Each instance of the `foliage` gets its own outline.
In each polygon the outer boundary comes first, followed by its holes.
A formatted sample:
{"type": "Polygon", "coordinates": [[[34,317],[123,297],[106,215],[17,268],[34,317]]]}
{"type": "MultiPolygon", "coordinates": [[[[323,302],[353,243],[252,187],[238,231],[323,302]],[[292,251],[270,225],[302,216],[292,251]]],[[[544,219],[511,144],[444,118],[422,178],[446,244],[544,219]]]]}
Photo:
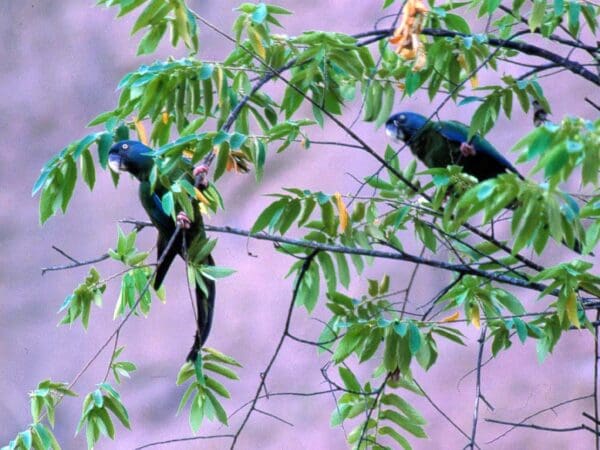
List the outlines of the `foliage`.
{"type": "MultiPolygon", "coordinates": [[[[541,72],[558,67],[597,85],[600,80],[583,65],[528,43],[527,35],[584,51],[597,64],[597,51],[583,43],[584,30],[597,31],[599,7],[587,2],[534,0],[531,5],[515,0],[510,9],[497,0],[431,3],[423,30],[418,29],[419,49],[426,53],[425,66],[399,56],[386,41],[393,29],[353,35],[317,30],[290,37],[275,33],[291,12],[274,4],[244,3],[236,9],[238,16],[232,26],[234,49],[219,62],[203,61],[198,55],[200,41],[198,23],[209,25],[182,0],[100,0],[97,4],[119,8],[118,16],[138,14],[131,33],[145,30],[137,54],[153,53],[169,28],[172,46],[183,44],[190,56],[144,65],[124,76],[118,85],[120,96],[114,109],[97,115],[88,125],[105,127],[69,144],[45,164],[32,192],[40,195],[40,220],[42,224],[60,210],[67,211],[79,174],[91,191],[95,186],[97,165],[106,170],[110,145],[134,132],[156,148],[152,184],[160,183],[168,190],[161,200],[166,214],[193,211],[192,202],[199,202],[202,211],[216,213],[227,202],[218,191],[230,174],[252,168],[257,181],[268,176],[266,160],[299,140],[307,150],[315,145],[310,136],[315,127],[341,126],[363,151],[375,158],[384,170],[363,177],[373,193],[368,197],[350,196],[292,187],[271,195],[275,199],[257,216],[248,234],[280,242],[276,250],[293,257],[289,273],[295,279],[293,301],[312,314],[320,301],[330,311],[317,345],[338,369],[341,394],[331,416],[332,426],[355,420],[347,442],[354,448],[384,448],[392,442],[408,450],[412,438],[426,438],[426,420],[410,403],[410,396],[425,395],[412,376],[415,364],[427,370],[437,363],[439,342],[466,345],[458,324],[486,327],[493,357],[510,348],[514,341],[536,340],[540,360],[548,356],[566,330],[585,327],[594,331],[585,312],[600,295],[600,278],[592,273],[593,265],[579,258],[545,268],[522,252],[543,256],[555,241],[589,254],[597,248],[600,237],[600,196],[598,189],[600,158],[600,122],[569,116],[556,123],[547,122],[516,142],[517,163],[534,163],[531,174],[543,178],[542,183],[510,173],[479,183],[456,166],[418,171],[414,162],[402,168],[397,151],[388,145],[382,157],[338,119],[354,104],[362,104],[362,119],[378,128],[386,121],[397,101],[425,90],[432,104],[453,101],[459,106],[478,103],[470,124],[470,136],[487,134],[501,115],[512,118],[515,101],[526,114],[534,100],[546,113],[552,110],[543,92],[541,72]],[[381,257],[425,265],[452,272],[452,282],[430,303],[452,315],[440,321],[406,309],[407,297],[399,303],[390,287],[403,281],[386,275],[381,281],[363,278],[365,265],[376,265],[381,257]],[[200,162],[210,165],[214,158],[213,182],[201,190],[177,174],[200,162]],[[550,61],[519,76],[505,74],[505,66],[531,54],[550,61]],[[513,287],[535,290],[546,306],[536,314],[511,291],[513,287]],[[511,234],[501,241],[483,229],[510,215],[511,234]],[[563,191],[566,182],[580,175],[582,185],[592,192],[580,199],[563,191]],[[436,258],[419,257],[406,252],[407,242],[415,239],[436,258]],[[279,98],[262,90],[263,84],[279,78],[286,87],[279,98]],[[469,8],[489,22],[484,29],[463,19],[469,8]],[[481,71],[497,72],[496,84],[479,85],[481,71]],[[360,381],[355,368],[366,363],[373,371],[368,380],[360,381]],[[351,295],[350,284],[364,290],[363,295],[351,295]],[[450,250],[445,258],[437,253],[442,247],[450,250]]],[[[212,349],[205,349],[195,364],[185,363],[178,376],[177,385],[189,381],[178,410],[190,403],[189,424],[195,433],[206,419],[228,424],[228,416],[218,397],[229,398],[229,390],[209,373],[236,381],[236,360],[212,349]]],[[[124,318],[116,333],[132,313],[150,314],[150,281],[155,271],[147,261],[148,253],[135,248],[137,230],[126,235],[119,227],[116,247],[107,254],[125,265],[113,316],[124,318]]],[[[128,413],[117,391],[105,380],[84,399],[78,431],[85,427],[89,449],[103,436],[115,437],[114,419],[129,429],[128,413]]],[[[32,395],[33,423],[6,447],[13,449],[60,448],[50,429],[40,422],[43,409],[52,428],[57,398],[75,394],[63,384],[44,381],[32,395]]],[[[100,306],[108,279],[103,279],[95,268],[64,302],[62,325],[78,320],[87,328],[93,303],[100,306]]],[[[203,266],[191,260],[188,273],[191,284],[205,276],[214,279],[233,274],[231,269],[203,266]]],[[[110,365],[116,383],[136,369],[134,363],[117,360],[122,350],[115,345],[110,365]]],[[[218,243],[209,239],[189,253],[200,262],[218,243]]],[[[385,0],[383,7],[402,6],[393,0],[385,0]]]]}

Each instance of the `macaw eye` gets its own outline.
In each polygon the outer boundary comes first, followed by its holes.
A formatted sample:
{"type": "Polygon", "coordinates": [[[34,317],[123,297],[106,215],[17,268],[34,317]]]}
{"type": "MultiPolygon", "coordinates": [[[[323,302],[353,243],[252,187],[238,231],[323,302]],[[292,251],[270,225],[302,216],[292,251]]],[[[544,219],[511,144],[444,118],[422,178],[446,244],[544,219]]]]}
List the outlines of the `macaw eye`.
{"type": "Polygon", "coordinates": [[[129,147],[129,145],[127,144],[122,144],[122,148],[123,150],[127,150],[129,147]]]}

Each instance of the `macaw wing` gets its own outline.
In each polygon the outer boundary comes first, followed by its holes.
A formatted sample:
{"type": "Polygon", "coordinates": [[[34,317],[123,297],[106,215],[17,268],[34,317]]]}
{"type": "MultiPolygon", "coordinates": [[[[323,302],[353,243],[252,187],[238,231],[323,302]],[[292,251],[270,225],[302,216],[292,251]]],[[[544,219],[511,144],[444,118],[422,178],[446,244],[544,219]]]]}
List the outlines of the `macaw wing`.
{"type": "MultiPolygon", "coordinates": [[[[168,250],[163,254],[167,248],[169,241],[169,239],[159,233],[157,241],[157,259],[161,262],[157,265],[154,283],[154,288],[157,289],[161,286],[168,271],[175,257],[179,252],[180,243],[174,242],[168,250]]],[[[179,236],[176,240],[180,240],[179,236]]]]}
{"type": "Polygon", "coordinates": [[[468,127],[460,122],[454,121],[445,121],[439,123],[437,131],[449,141],[453,142],[460,146],[463,143],[470,143],[474,148],[476,153],[482,154],[495,163],[501,168],[512,172],[523,178],[510,162],[488,141],[476,134],[469,142],[468,137],[468,127]]]}

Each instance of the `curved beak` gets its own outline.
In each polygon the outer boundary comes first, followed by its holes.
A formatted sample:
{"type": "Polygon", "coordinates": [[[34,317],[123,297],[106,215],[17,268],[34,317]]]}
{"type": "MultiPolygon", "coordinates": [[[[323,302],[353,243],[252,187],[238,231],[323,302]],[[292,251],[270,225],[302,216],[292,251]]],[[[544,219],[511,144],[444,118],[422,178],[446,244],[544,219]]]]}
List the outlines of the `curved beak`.
{"type": "Polygon", "coordinates": [[[385,130],[388,137],[395,141],[405,141],[405,134],[401,127],[397,126],[394,120],[388,120],[386,123],[385,130]]]}
{"type": "Polygon", "coordinates": [[[111,152],[110,154],[109,152],[108,164],[111,170],[116,173],[126,170],[124,166],[122,164],[122,159],[121,155],[117,152],[111,152]]]}

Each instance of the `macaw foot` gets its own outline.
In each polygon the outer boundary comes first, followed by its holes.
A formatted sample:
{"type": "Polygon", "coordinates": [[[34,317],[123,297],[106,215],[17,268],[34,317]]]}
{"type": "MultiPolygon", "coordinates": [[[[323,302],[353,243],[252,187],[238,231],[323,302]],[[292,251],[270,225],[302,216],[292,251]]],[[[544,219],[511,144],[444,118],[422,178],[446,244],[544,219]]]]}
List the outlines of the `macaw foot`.
{"type": "Polygon", "coordinates": [[[183,229],[189,229],[191,226],[191,222],[186,213],[182,211],[178,213],[177,218],[177,224],[183,229]]]}
{"type": "Polygon", "coordinates": [[[462,142],[460,146],[460,151],[463,156],[467,157],[476,155],[476,151],[474,146],[467,142],[462,142]]]}
{"type": "Polygon", "coordinates": [[[198,180],[199,187],[202,189],[206,189],[208,186],[208,181],[206,176],[209,170],[208,166],[204,164],[201,164],[193,168],[193,174],[194,178],[198,180]]]}
{"type": "Polygon", "coordinates": [[[389,372],[389,378],[390,380],[395,382],[399,381],[400,377],[400,370],[398,369],[393,370],[395,371],[389,372]]]}

